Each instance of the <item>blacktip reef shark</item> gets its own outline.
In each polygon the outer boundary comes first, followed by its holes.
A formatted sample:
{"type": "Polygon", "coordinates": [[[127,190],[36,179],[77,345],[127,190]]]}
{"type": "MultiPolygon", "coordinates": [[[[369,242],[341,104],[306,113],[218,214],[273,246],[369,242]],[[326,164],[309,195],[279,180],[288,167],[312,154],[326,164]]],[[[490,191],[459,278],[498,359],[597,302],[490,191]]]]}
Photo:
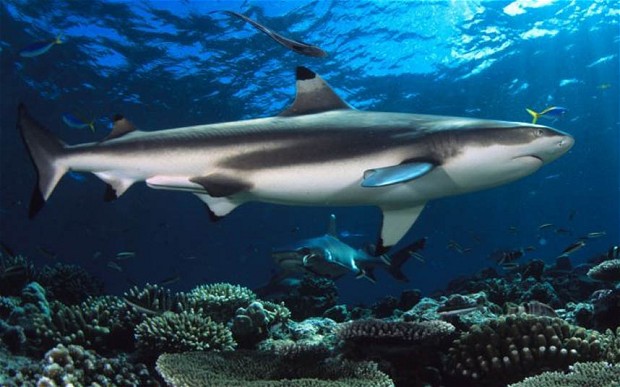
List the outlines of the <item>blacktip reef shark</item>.
{"type": "Polygon", "coordinates": [[[126,119],[117,119],[110,135],[101,142],[67,145],[31,117],[24,105],[19,104],[17,124],[38,173],[38,179],[30,204],[29,217],[33,217],[42,207],[63,175],[70,171],[91,172],[108,183],[108,197],[119,197],[134,183],[144,181],[152,188],[184,191],[194,193],[207,204],[213,215],[221,218],[245,202],[257,201],[288,205],[339,206],[375,205],[382,209],[383,219],[376,255],[382,254],[401,239],[414,223],[429,200],[495,187],[525,177],[567,152],[575,141],[570,135],[548,127],[524,123],[441,116],[355,110],[341,99],[319,75],[304,67],[297,67],[296,96],[292,105],[278,115],[273,117],[186,127],[149,132],[136,130],[126,119]]]}
{"type": "Polygon", "coordinates": [[[348,273],[352,273],[358,278],[366,278],[372,282],[376,282],[374,268],[378,266],[384,267],[394,278],[400,281],[407,281],[406,277],[401,270],[402,265],[416,252],[424,248],[426,238],[421,239],[393,254],[383,254],[379,256],[374,256],[364,249],[356,249],[339,239],[336,228],[336,216],[331,214],[327,232],[322,236],[299,241],[289,246],[276,249],[272,252],[272,258],[282,268],[282,272],[276,275],[270,282],[277,282],[292,275],[311,273],[323,277],[337,279],[348,273]]]}

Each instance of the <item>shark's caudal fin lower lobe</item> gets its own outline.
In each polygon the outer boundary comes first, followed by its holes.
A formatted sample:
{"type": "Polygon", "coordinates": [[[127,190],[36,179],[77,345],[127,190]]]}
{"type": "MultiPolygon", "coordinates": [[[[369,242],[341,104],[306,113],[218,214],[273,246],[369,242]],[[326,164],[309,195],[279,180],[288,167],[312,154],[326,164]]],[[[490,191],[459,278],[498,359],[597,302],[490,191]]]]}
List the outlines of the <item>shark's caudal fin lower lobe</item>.
{"type": "Polygon", "coordinates": [[[410,258],[411,258],[412,254],[424,248],[426,241],[426,237],[420,239],[400,250],[394,253],[389,255],[389,265],[386,270],[396,279],[407,283],[408,279],[401,270],[404,263],[410,258]]]}
{"type": "Polygon", "coordinates": [[[58,182],[67,171],[66,167],[62,166],[58,162],[59,157],[64,153],[65,144],[30,116],[24,104],[20,104],[18,108],[17,128],[19,129],[23,140],[29,152],[30,157],[36,169],[38,177],[36,186],[33,191],[29,208],[29,218],[33,218],[39,212],[50,195],[58,182]]]}

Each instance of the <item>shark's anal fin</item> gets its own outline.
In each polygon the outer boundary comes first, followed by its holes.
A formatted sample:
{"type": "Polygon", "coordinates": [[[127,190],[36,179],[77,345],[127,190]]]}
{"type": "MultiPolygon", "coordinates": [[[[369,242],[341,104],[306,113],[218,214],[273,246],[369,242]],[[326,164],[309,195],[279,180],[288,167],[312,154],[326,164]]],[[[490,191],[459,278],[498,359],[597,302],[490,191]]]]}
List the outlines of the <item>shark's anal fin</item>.
{"type": "Polygon", "coordinates": [[[220,198],[213,197],[207,194],[200,193],[196,193],[196,196],[200,198],[208,206],[209,212],[209,216],[210,220],[214,222],[222,219],[226,215],[232,211],[243,202],[236,202],[224,197],[220,198]]]}
{"type": "Polygon", "coordinates": [[[351,109],[351,107],[339,97],[327,83],[317,74],[305,67],[299,66],[296,70],[296,96],[292,105],[278,115],[283,116],[293,116],[318,113],[334,110],[345,109],[351,109]]]}
{"type": "Polygon", "coordinates": [[[201,185],[209,195],[214,198],[225,197],[233,195],[240,192],[246,191],[252,188],[252,185],[240,179],[224,174],[215,173],[210,175],[190,178],[188,181],[201,185]]]}
{"type": "Polygon", "coordinates": [[[383,219],[380,239],[377,245],[377,250],[376,254],[380,255],[384,253],[392,246],[398,242],[407,232],[415,222],[426,204],[422,203],[416,206],[404,208],[382,208],[383,215],[383,219]]]}
{"type": "Polygon", "coordinates": [[[365,171],[363,176],[362,187],[382,187],[407,182],[423,176],[429,172],[434,168],[434,164],[429,162],[406,162],[401,164],[393,166],[371,169],[365,171]]]}
{"type": "Polygon", "coordinates": [[[104,194],[104,201],[108,202],[114,200],[118,198],[133,184],[133,180],[127,179],[119,178],[115,176],[112,173],[104,172],[93,173],[102,180],[107,183],[106,190],[104,194]]]}

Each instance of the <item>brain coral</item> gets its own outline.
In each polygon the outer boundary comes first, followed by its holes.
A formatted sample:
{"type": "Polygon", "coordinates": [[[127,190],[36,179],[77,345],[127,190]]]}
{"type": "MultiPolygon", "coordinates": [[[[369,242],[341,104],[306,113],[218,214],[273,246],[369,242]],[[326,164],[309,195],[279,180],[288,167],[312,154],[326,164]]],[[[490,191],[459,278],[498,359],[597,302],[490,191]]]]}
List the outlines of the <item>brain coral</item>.
{"type": "Polygon", "coordinates": [[[604,357],[604,349],[598,332],[591,332],[579,327],[573,326],[558,318],[545,317],[522,314],[506,316],[477,325],[472,326],[469,331],[463,333],[460,338],[454,341],[449,353],[446,371],[458,380],[474,382],[478,385],[502,386],[519,380],[527,376],[534,375],[546,370],[567,370],[569,365],[579,361],[599,360],[604,357]]]}
{"type": "Polygon", "coordinates": [[[217,350],[233,350],[236,344],[229,329],[224,325],[193,311],[184,311],[180,313],[165,312],[161,315],[148,318],[137,326],[135,330],[135,336],[139,347],[156,353],[217,350]]]}
{"type": "Polygon", "coordinates": [[[205,386],[218,387],[242,386],[247,387],[320,387],[386,387],[394,385],[387,375],[379,371],[374,363],[364,362],[353,362],[345,360],[336,361],[328,359],[320,362],[296,362],[286,357],[269,353],[237,351],[221,353],[194,352],[179,354],[162,354],[157,361],[157,370],[169,385],[175,387],[205,386]]]}

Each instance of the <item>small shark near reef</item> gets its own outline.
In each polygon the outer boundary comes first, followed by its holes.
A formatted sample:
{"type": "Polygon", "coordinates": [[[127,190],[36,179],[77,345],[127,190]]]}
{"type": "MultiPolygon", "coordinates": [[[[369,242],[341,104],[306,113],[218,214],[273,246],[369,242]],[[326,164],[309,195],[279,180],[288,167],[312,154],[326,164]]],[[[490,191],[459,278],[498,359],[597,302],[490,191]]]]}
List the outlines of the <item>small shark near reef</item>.
{"type": "Polygon", "coordinates": [[[303,274],[310,273],[327,278],[336,279],[348,273],[354,273],[358,278],[363,277],[368,279],[372,282],[376,281],[373,271],[376,266],[383,266],[396,279],[402,281],[408,281],[401,269],[402,265],[416,252],[424,248],[426,238],[421,239],[393,254],[383,254],[379,256],[374,256],[364,249],[356,249],[341,241],[338,237],[336,229],[336,216],[331,214],[327,233],[322,236],[297,242],[290,246],[274,250],[272,254],[273,260],[284,270],[280,274],[271,279],[277,282],[281,279],[288,277],[292,274],[303,274]]]}
{"type": "Polygon", "coordinates": [[[19,104],[17,124],[38,173],[38,180],[30,204],[29,217],[34,217],[48,199],[61,177],[69,171],[92,172],[108,184],[107,199],[119,197],[135,182],[145,181],[149,187],[194,193],[209,206],[211,214],[221,218],[243,203],[257,201],[288,205],[349,206],[375,205],[382,209],[383,220],[376,254],[381,254],[401,239],[414,223],[429,200],[495,187],[525,177],[567,152],[575,142],[570,135],[548,127],[524,123],[416,114],[361,111],[351,108],[315,73],[304,67],[297,67],[297,95],[292,105],[277,116],[241,121],[194,126],[149,132],[136,130],[127,120],[119,116],[110,135],[100,142],[67,145],[31,117],[24,105],[19,104]]]}

